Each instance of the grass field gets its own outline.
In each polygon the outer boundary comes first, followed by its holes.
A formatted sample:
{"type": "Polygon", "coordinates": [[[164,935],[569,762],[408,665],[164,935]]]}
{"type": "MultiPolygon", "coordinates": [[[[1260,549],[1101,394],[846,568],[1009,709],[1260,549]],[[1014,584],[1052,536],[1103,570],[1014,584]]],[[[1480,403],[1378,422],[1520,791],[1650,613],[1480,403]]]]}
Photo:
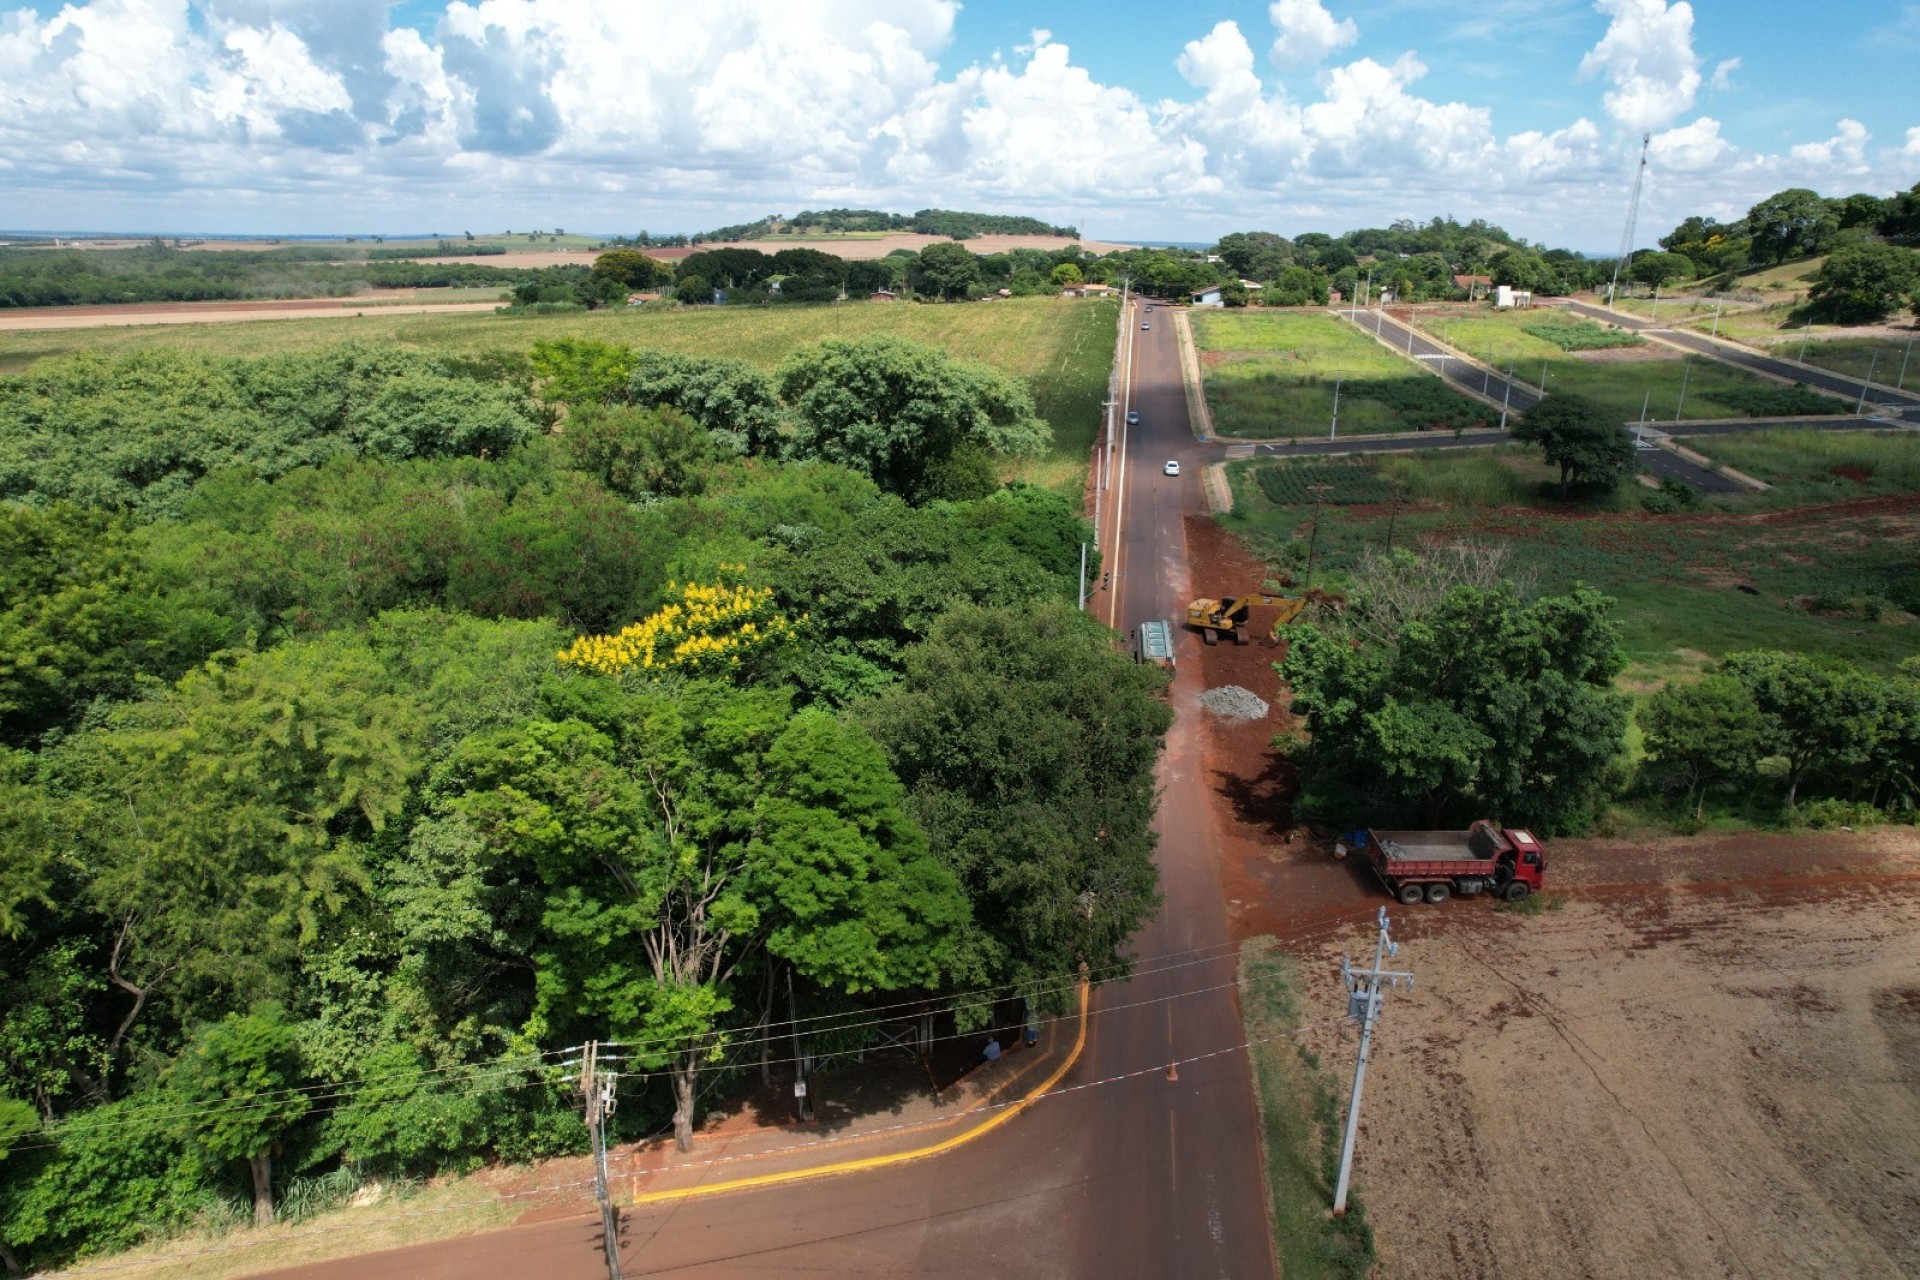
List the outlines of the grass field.
{"type": "MultiPolygon", "coordinates": [[[[1466,354],[1499,368],[1511,367],[1518,381],[1547,390],[1576,393],[1608,407],[1624,421],[1639,421],[1644,410],[1650,422],[1742,417],[1757,395],[1763,402],[1782,385],[1705,359],[1666,358],[1655,344],[1633,350],[1631,359],[1583,359],[1523,330],[1534,319],[1525,313],[1499,315],[1430,313],[1420,316],[1420,326],[1466,354]]],[[[1834,399],[1820,412],[1845,412],[1850,406],[1834,399]]],[[[1768,414],[1790,412],[1783,406],[1766,410],[1768,414]]]]}
{"type": "Polygon", "coordinates": [[[1331,428],[1336,381],[1340,381],[1339,431],[1348,435],[1483,425],[1489,416],[1484,408],[1398,356],[1355,327],[1321,312],[1234,311],[1197,311],[1191,318],[1201,359],[1206,395],[1217,435],[1262,438],[1325,434],[1331,428]]]}
{"type": "MultiPolygon", "coordinates": [[[[1391,520],[1396,546],[1475,539],[1505,543],[1512,551],[1514,569],[1551,591],[1584,581],[1616,597],[1625,648],[1640,674],[1685,666],[1738,649],[1764,647],[1832,654],[1881,670],[1920,651],[1920,625],[1907,625],[1899,610],[1920,610],[1920,441],[1847,436],[1849,447],[1830,437],[1788,432],[1724,454],[1726,462],[1783,477],[1783,488],[1772,495],[1705,500],[1696,510],[1659,516],[1640,508],[1641,490],[1628,485],[1602,505],[1557,502],[1536,453],[1518,448],[1412,454],[1351,464],[1400,486],[1403,502],[1328,503],[1322,510],[1315,585],[1337,587],[1365,548],[1384,548],[1391,520]],[[1836,466],[1871,465],[1878,482],[1836,491],[1811,480],[1796,490],[1789,475],[1815,476],[1836,466]]],[[[1300,576],[1314,512],[1309,502],[1291,495],[1288,481],[1261,477],[1261,471],[1300,465],[1287,460],[1257,459],[1230,465],[1236,510],[1221,519],[1269,562],[1300,576]]]]}
{"type": "Polygon", "coordinates": [[[1920,329],[1914,335],[1905,337],[1857,337],[1825,338],[1817,336],[1805,344],[1803,358],[1797,340],[1789,338],[1772,345],[1774,353],[1803,359],[1806,363],[1851,376],[1910,391],[1920,391],[1920,329]]]}
{"type": "Polygon", "coordinates": [[[1901,431],[1857,432],[1828,432],[1777,430],[1731,436],[1690,438],[1688,446],[1724,464],[1776,486],[1776,493],[1801,502],[1830,502],[1870,495],[1920,493],[1920,434],[1901,431]]]}
{"type": "Polygon", "coordinates": [[[1364,1280],[1374,1263],[1373,1234],[1358,1198],[1350,1196],[1348,1217],[1334,1220],[1329,1214],[1340,1141],[1338,1101],[1317,1060],[1295,1039],[1302,1022],[1297,967],[1271,937],[1248,939],[1241,947],[1239,980],[1242,1012],[1255,1079],[1268,1198],[1269,1225],[1281,1276],[1326,1280],[1364,1280]]]}
{"type": "Polygon", "coordinates": [[[972,304],[851,303],[757,308],[691,308],[653,312],[625,309],[546,316],[505,316],[485,314],[366,316],[231,324],[141,326],[6,333],[0,336],[0,374],[20,371],[37,359],[83,351],[109,353],[164,346],[202,352],[252,356],[353,341],[463,354],[502,349],[523,351],[536,341],[577,337],[712,356],[735,356],[770,369],[796,349],[825,338],[892,333],[993,365],[1025,380],[1056,437],[1050,456],[1019,468],[1018,475],[1034,483],[1071,491],[1084,474],[1106,387],[1115,343],[1117,302],[1035,298],[972,304]]]}

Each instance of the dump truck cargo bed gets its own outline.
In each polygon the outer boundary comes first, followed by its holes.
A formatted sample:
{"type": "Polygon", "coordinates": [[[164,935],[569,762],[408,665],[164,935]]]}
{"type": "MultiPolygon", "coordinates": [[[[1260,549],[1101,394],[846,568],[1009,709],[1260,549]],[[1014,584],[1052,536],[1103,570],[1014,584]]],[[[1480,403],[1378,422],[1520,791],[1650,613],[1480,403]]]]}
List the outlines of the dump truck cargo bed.
{"type": "Polygon", "coordinates": [[[1488,860],[1495,856],[1498,850],[1483,843],[1486,852],[1476,851],[1470,830],[1448,831],[1409,831],[1375,830],[1368,833],[1389,863],[1488,860]]]}

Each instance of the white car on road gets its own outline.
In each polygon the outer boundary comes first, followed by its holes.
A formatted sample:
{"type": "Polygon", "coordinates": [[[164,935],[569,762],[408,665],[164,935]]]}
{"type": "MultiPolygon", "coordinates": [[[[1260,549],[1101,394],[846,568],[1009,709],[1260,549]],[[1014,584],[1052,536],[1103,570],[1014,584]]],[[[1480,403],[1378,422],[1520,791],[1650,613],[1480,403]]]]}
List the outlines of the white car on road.
{"type": "Polygon", "coordinates": [[[1126,415],[1126,422],[1130,425],[1138,425],[1141,420],[1139,411],[1135,410],[1129,410],[1126,415]]]}
{"type": "Polygon", "coordinates": [[[1178,476],[1181,474],[1180,463],[1176,460],[1169,460],[1164,464],[1163,471],[1166,476],[1178,476]]]}

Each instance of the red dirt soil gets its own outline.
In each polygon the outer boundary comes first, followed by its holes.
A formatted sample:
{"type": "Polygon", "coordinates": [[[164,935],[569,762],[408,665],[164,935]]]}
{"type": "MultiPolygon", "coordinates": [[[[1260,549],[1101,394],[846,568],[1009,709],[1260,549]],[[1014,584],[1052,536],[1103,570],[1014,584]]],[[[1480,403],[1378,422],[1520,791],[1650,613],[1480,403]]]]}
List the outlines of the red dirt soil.
{"type": "MultiPolygon", "coordinates": [[[[1221,837],[1220,874],[1235,939],[1268,934],[1296,942],[1319,938],[1367,918],[1390,901],[1363,858],[1334,859],[1330,840],[1295,826],[1291,810],[1297,782],[1291,763],[1271,746],[1274,737],[1292,728],[1287,695],[1272,665],[1284,653],[1256,641],[1248,646],[1191,644],[1182,650],[1182,660],[1199,662],[1207,689],[1236,684],[1265,698],[1274,710],[1260,721],[1231,721],[1206,713],[1203,759],[1221,837]]],[[[1866,879],[1891,883],[1920,878],[1920,834],[1907,827],[1871,833],[1749,834],[1642,840],[1564,839],[1552,842],[1548,892],[1617,901],[1681,891],[1712,894],[1737,886],[1770,898],[1823,897],[1866,879]]],[[[1227,594],[1259,584],[1268,570],[1234,537],[1207,516],[1189,516],[1186,529],[1195,593],[1227,594]]],[[[1406,913],[1408,927],[1418,929],[1490,910],[1485,902],[1463,900],[1406,913]]],[[[1913,506],[1913,497],[1831,504],[1849,514],[1913,506]]],[[[1806,512],[1731,517],[1754,522],[1806,516],[1806,512]]]]}

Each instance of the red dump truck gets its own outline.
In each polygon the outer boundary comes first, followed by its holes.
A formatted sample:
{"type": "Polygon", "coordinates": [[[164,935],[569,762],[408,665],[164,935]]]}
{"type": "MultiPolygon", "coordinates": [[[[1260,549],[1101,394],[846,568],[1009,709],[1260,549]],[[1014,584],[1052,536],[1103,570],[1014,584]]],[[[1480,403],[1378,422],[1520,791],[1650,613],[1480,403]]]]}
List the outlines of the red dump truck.
{"type": "Polygon", "coordinates": [[[1502,827],[1483,819],[1464,831],[1421,831],[1369,830],[1351,833],[1336,846],[1336,855],[1344,856],[1350,844],[1366,855],[1385,886],[1403,903],[1442,902],[1455,893],[1468,897],[1487,892],[1513,902],[1541,889],[1546,863],[1543,846],[1534,834],[1524,829],[1502,827]]]}

